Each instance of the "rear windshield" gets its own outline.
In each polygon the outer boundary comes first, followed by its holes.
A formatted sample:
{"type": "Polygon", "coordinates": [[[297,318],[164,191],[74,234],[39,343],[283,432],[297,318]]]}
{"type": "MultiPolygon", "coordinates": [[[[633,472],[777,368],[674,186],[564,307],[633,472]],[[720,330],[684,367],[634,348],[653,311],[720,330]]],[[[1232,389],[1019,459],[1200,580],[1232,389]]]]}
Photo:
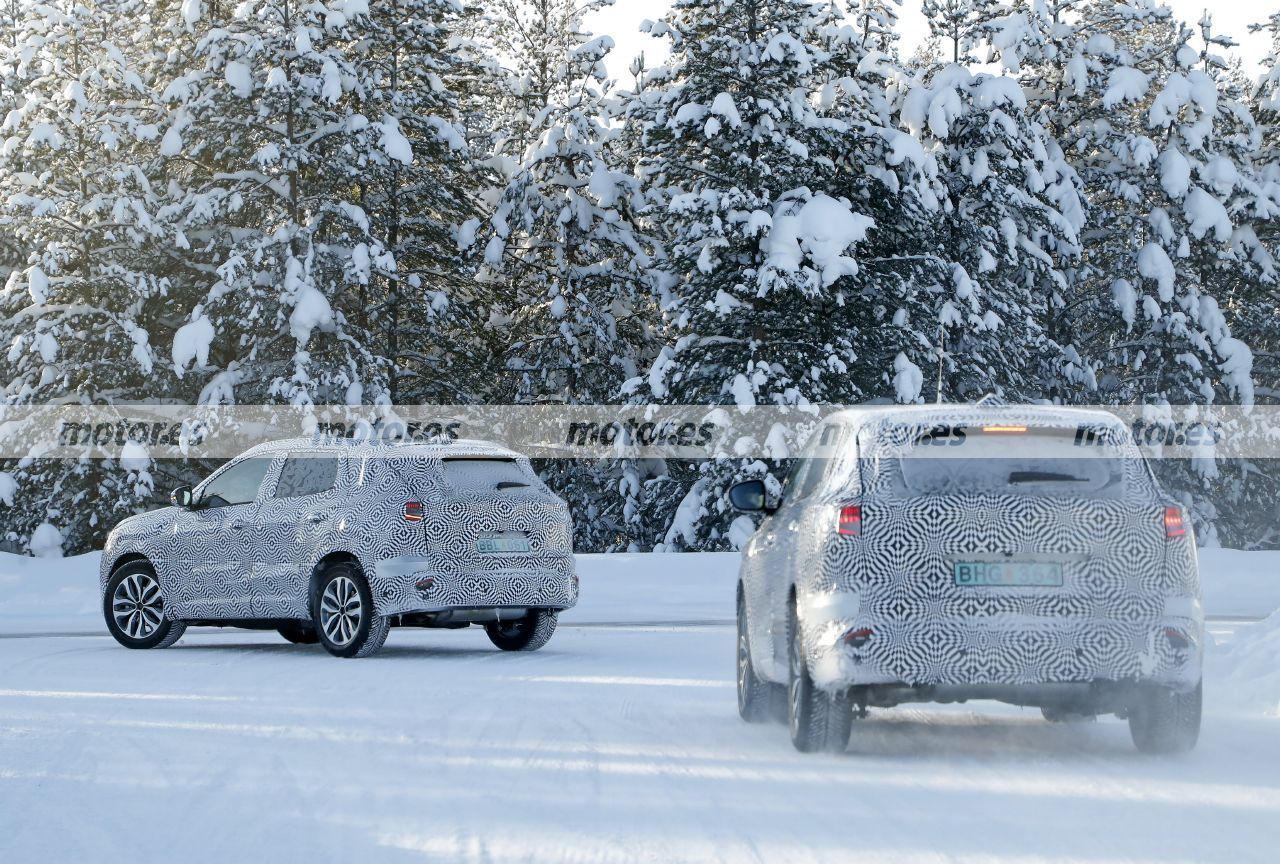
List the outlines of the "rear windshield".
{"type": "Polygon", "coordinates": [[[949,427],[922,434],[890,461],[905,492],[916,495],[991,493],[1050,496],[1120,497],[1124,491],[1126,457],[1115,446],[1080,437],[1075,429],[1040,428],[1016,426],[949,427]]]}
{"type": "Polygon", "coordinates": [[[443,462],[444,481],[453,488],[466,491],[487,492],[534,487],[536,481],[513,459],[493,458],[450,458],[443,462]]]}

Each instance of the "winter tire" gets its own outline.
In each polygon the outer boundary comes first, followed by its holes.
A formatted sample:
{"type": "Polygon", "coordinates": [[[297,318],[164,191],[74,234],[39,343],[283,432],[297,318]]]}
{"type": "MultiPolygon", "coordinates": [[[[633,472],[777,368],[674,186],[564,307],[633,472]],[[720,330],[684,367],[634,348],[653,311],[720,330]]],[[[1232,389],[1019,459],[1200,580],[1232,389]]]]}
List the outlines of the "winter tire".
{"type": "Polygon", "coordinates": [[[740,590],[737,599],[737,701],[740,717],[747,722],[758,723],[786,719],[786,689],[781,685],[764,680],[757,675],[751,660],[749,635],[747,626],[745,601],[740,590]]]}
{"type": "Polygon", "coordinates": [[[168,619],[164,613],[164,600],[158,579],[152,566],[144,561],[135,561],[119,567],[109,579],[103,597],[103,610],[108,630],[115,640],[125,647],[133,649],[163,648],[171,646],[179,640],[187,628],[184,623],[168,619]]]}
{"type": "Polygon", "coordinates": [[[847,696],[827,693],[816,686],[810,676],[806,660],[801,629],[793,602],[790,609],[788,635],[789,648],[788,721],[792,743],[800,752],[842,752],[847,746],[853,719],[853,705],[847,696]]]}
{"type": "Polygon", "coordinates": [[[1132,740],[1139,751],[1152,754],[1170,754],[1190,751],[1197,742],[1201,724],[1202,702],[1202,683],[1198,682],[1192,690],[1179,691],[1166,687],[1154,686],[1142,689],[1127,713],[1132,740]]]}
{"type": "Polygon", "coordinates": [[[558,612],[549,610],[530,610],[523,618],[487,623],[485,629],[490,641],[497,647],[505,651],[534,651],[544,646],[554,633],[558,618],[558,612]]]}
{"type": "Polygon", "coordinates": [[[277,632],[286,640],[292,644],[307,645],[316,644],[319,640],[315,627],[298,622],[298,623],[277,628],[277,632]]]}
{"type": "Polygon", "coordinates": [[[314,602],[313,619],[317,624],[315,632],[319,642],[330,654],[343,658],[367,657],[377,652],[386,640],[390,625],[388,618],[377,613],[367,581],[354,565],[344,562],[331,565],[321,575],[314,602]]]}

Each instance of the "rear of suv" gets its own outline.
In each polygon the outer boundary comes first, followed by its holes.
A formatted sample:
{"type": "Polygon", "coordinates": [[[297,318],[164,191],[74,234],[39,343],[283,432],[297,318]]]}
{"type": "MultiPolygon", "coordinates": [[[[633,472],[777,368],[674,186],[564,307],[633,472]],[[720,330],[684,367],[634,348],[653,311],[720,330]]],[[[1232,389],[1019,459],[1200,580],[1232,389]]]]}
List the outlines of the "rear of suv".
{"type": "Polygon", "coordinates": [[[779,490],[768,479],[747,481],[730,490],[738,509],[766,513],[762,524],[743,550],[738,596],[738,684],[740,713],[748,721],[786,714],[797,749],[843,749],[855,718],[871,708],[914,702],[990,699],[1039,708],[1048,720],[1113,713],[1128,719],[1134,743],[1145,752],[1172,752],[1194,747],[1200,723],[1203,626],[1194,538],[1182,508],[1163,494],[1125,426],[1105,412],[1047,408],[927,407],[847,411],[826,420],[779,490]]]}
{"type": "Polygon", "coordinates": [[[211,625],[277,629],[290,642],[316,643],[340,657],[366,656],[379,650],[392,626],[448,628],[482,625],[493,643],[504,650],[536,650],[551,638],[560,612],[575,605],[579,591],[571,545],[572,525],[566,505],[543,484],[524,457],[486,442],[458,441],[445,444],[394,444],[301,440],[261,444],[225,465],[197,487],[174,490],[172,507],[124,520],[108,537],[101,572],[104,612],[109,632],[128,648],[162,647],[176,642],[187,626],[211,625]]]}

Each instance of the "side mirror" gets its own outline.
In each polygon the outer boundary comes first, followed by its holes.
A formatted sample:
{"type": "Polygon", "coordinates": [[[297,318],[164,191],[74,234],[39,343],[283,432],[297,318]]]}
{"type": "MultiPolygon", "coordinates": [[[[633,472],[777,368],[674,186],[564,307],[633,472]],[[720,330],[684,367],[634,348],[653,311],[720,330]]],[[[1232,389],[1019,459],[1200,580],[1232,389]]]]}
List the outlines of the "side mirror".
{"type": "Polygon", "coordinates": [[[728,491],[729,501],[735,509],[745,512],[771,512],[777,509],[776,502],[770,500],[764,481],[759,479],[753,479],[740,482],[732,486],[728,491]]]}
{"type": "Polygon", "coordinates": [[[192,487],[184,485],[173,490],[170,495],[170,501],[173,506],[185,508],[190,508],[194,502],[192,487]]]}

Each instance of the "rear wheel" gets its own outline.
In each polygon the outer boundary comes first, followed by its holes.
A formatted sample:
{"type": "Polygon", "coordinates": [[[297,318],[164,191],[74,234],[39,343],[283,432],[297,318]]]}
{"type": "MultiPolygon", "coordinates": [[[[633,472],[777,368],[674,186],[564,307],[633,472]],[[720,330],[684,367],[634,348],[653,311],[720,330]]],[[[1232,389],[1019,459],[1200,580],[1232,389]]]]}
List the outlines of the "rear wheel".
{"type": "Polygon", "coordinates": [[[509,620],[486,623],[485,630],[491,642],[497,647],[505,651],[533,651],[545,646],[555,631],[558,619],[558,612],[550,610],[530,610],[524,617],[509,620]]]}
{"type": "Polygon", "coordinates": [[[386,641],[390,621],[375,610],[367,581],[354,565],[344,562],[331,565],[321,574],[312,617],[319,625],[315,630],[318,640],[331,655],[344,658],[366,657],[378,651],[386,641]]]}
{"type": "Polygon", "coordinates": [[[164,648],[176,643],[186,630],[185,623],[169,620],[164,613],[164,599],[154,569],[146,561],[136,561],[118,568],[109,579],[103,597],[103,610],[108,630],[120,645],[133,649],[164,648]]]}
{"type": "Polygon", "coordinates": [[[835,695],[822,690],[815,685],[808,671],[800,625],[793,605],[791,609],[789,628],[789,655],[788,716],[791,739],[796,749],[802,752],[842,752],[847,746],[853,719],[853,703],[845,694],[835,695]]]}
{"type": "Polygon", "coordinates": [[[1186,752],[1194,748],[1199,736],[1202,708],[1202,684],[1198,682],[1192,690],[1179,691],[1166,687],[1153,686],[1142,690],[1129,710],[1128,717],[1131,736],[1136,747],[1144,753],[1165,754],[1186,752]]]}
{"type": "Polygon", "coordinates": [[[739,591],[737,602],[737,701],[740,717],[747,722],[757,723],[786,718],[786,688],[781,685],[764,680],[757,675],[752,664],[744,598],[739,591]]]}
{"type": "Polygon", "coordinates": [[[312,626],[299,622],[297,623],[281,627],[276,630],[287,641],[294,644],[316,644],[319,640],[316,629],[312,626]]]}

